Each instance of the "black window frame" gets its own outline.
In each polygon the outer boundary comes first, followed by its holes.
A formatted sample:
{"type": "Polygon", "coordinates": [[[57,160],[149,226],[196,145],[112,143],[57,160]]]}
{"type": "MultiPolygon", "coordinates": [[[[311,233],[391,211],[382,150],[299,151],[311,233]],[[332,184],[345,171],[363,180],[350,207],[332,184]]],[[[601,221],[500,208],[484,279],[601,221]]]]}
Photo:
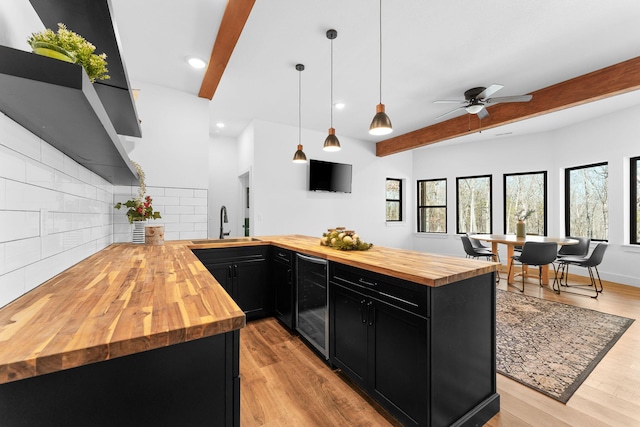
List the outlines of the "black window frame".
{"type": "Polygon", "coordinates": [[[640,245],[640,240],[638,237],[638,231],[637,220],[640,209],[638,205],[638,181],[640,170],[638,166],[640,162],[640,156],[630,158],[630,238],[629,243],[635,245],[640,245]]]}
{"type": "Polygon", "coordinates": [[[489,234],[493,234],[493,189],[492,174],[488,174],[484,175],[476,175],[472,176],[456,177],[456,233],[460,235],[460,234],[471,233],[482,233],[478,230],[460,231],[460,201],[459,188],[460,180],[487,178],[489,179],[489,196],[488,194],[489,207],[488,211],[489,215],[489,229],[487,233],[489,234]]]}
{"type": "Polygon", "coordinates": [[[385,218],[386,222],[402,222],[403,220],[403,179],[395,178],[391,178],[387,177],[385,181],[385,218]],[[387,198],[387,181],[397,181],[399,184],[399,199],[391,199],[387,198]],[[399,219],[389,219],[387,216],[387,202],[398,202],[399,206],[399,219]]]}
{"type": "MultiPolygon", "coordinates": [[[[608,161],[601,162],[583,165],[567,168],[565,168],[564,181],[564,207],[565,225],[564,223],[565,231],[565,235],[570,236],[574,235],[570,226],[571,219],[570,210],[570,173],[577,170],[597,167],[606,165],[608,170],[608,161]]],[[[580,236],[583,237],[590,237],[593,242],[608,242],[608,224],[607,226],[607,239],[599,239],[589,236],[580,236]]],[[[610,218],[607,214],[607,220],[610,218]]],[[[608,174],[607,179],[608,181],[608,174]]]]}
{"type": "Polygon", "coordinates": [[[448,229],[447,220],[448,211],[447,213],[448,196],[447,193],[448,183],[446,178],[435,178],[437,179],[432,179],[416,180],[416,192],[417,200],[416,204],[417,208],[416,213],[416,229],[418,233],[423,233],[446,234],[448,229]],[[420,205],[420,182],[444,182],[445,188],[445,205],[420,205]],[[445,212],[444,231],[424,231],[420,230],[420,222],[421,214],[420,216],[421,209],[441,209],[444,208],[445,212]]]}
{"type": "Polygon", "coordinates": [[[544,211],[543,226],[543,233],[542,235],[546,236],[548,232],[548,190],[547,171],[534,171],[530,172],[521,172],[515,173],[503,174],[503,233],[507,235],[507,178],[511,176],[533,175],[543,174],[544,196],[543,206],[544,211]]]}

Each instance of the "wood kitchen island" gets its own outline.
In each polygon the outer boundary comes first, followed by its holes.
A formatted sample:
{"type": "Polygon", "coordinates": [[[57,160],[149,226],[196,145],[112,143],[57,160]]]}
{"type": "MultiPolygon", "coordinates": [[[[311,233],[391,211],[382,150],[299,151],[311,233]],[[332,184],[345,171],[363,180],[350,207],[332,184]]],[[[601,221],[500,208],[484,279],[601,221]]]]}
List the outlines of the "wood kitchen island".
{"type": "Polygon", "coordinates": [[[495,272],[497,264],[374,246],[369,252],[343,252],[320,246],[317,238],[302,236],[270,236],[251,241],[207,242],[173,241],[161,246],[114,244],[88,258],[0,309],[0,426],[29,425],[239,425],[239,331],[245,324],[245,314],[190,249],[257,246],[286,249],[327,259],[332,267],[332,301],[340,302],[332,329],[332,362],[349,374],[349,356],[341,352],[341,337],[350,323],[349,304],[351,296],[369,301],[369,311],[378,313],[377,323],[370,317],[357,323],[389,325],[381,320],[398,318],[416,325],[418,345],[384,349],[384,335],[379,336],[377,346],[371,343],[372,331],[362,333],[370,337],[367,345],[382,349],[363,384],[363,389],[393,406],[395,395],[382,383],[395,378],[394,385],[415,383],[407,392],[418,396],[390,411],[418,425],[479,425],[500,410],[495,377],[495,272]],[[405,358],[420,365],[416,374],[407,378],[401,367],[405,358]],[[388,369],[389,376],[380,371],[387,358],[397,356],[397,368],[388,369]],[[376,281],[376,289],[357,289],[359,279],[376,281]],[[403,291],[404,299],[391,296],[396,286],[403,291]],[[396,311],[382,309],[385,301],[396,311]]]}

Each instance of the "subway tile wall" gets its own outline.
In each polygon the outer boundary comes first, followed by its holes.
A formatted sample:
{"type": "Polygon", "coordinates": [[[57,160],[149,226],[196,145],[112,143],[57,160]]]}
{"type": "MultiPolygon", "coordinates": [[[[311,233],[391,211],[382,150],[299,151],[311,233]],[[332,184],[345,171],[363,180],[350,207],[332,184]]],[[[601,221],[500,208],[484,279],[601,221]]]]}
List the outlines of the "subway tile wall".
{"type": "MultiPolygon", "coordinates": [[[[78,262],[101,250],[113,242],[131,242],[132,226],[128,222],[123,208],[119,211],[113,208],[114,204],[137,195],[138,187],[114,186],[77,163],[4,115],[0,113],[0,308],[78,262]]],[[[149,223],[165,225],[165,240],[207,238],[207,190],[163,187],[147,187],[147,194],[153,198],[154,209],[161,212],[162,219],[149,223]]]]}
{"type": "MultiPolygon", "coordinates": [[[[147,186],[146,195],[152,196],[152,204],[154,211],[159,211],[162,218],[157,220],[149,220],[148,225],[164,225],[165,231],[165,240],[179,240],[202,239],[207,238],[208,231],[207,210],[207,189],[199,189],[160,187],[147,186]]],[[[114,242],[131,242],[133,225],[129,224],[126,215],[126,208],[124,207],[119,210],[114,209],[113,228],[113,234],[114,242]]],[[[138,196],[138,186],[114,186],[114,196],[113,203],[124,202],[138,196]]]]}
{"type": "Polygon", "coordinates": [[[0,113],[0,308],[8,303],[74,264],[111,244],[113,240],[112,220],[113,186],[97,175],[91,172],[19,125],[0,113]]]}

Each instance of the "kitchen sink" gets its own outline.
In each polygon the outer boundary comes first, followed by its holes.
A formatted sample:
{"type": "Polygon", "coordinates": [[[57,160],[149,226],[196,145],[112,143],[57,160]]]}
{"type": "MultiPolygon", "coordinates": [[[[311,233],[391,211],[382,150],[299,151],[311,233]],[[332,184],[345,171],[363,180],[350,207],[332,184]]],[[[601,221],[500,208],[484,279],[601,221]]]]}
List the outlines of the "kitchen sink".
{"type": "Polygon", "coordinates": [[[194,244],[207,244],[224,243],[245,242],[249,242],[260,241],[262,240],[252,237],[238,237],[236,238],[214,239],[190,240],[194,244]]]}

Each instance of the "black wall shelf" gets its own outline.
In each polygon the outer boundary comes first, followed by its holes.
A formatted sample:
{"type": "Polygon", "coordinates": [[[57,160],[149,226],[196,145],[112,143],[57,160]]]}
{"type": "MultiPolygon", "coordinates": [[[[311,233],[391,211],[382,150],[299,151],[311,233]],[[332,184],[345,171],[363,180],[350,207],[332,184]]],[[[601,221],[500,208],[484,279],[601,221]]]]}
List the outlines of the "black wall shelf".
{"type": "Polygon", "coordinates": [[[68,156],[114,185],[135,185],[137,181],[137,174],[95,89],[81,66],[0,45],[0,110],[12,119],[68,156]]]}
{"type": "Polygon", "coordinates": [[[137,137],[141,137],[141,130],[124,62],[120,53],[119,37],[113,18],[112,7],[109,0],[29,0],[46,28],[56,31],[58,23],[64,23],[68,29],[79,34],[96,46],[96,53],[106,53],[110,79],[95,82],[95,88],[115,129],[118,134],[137,137]]]}

